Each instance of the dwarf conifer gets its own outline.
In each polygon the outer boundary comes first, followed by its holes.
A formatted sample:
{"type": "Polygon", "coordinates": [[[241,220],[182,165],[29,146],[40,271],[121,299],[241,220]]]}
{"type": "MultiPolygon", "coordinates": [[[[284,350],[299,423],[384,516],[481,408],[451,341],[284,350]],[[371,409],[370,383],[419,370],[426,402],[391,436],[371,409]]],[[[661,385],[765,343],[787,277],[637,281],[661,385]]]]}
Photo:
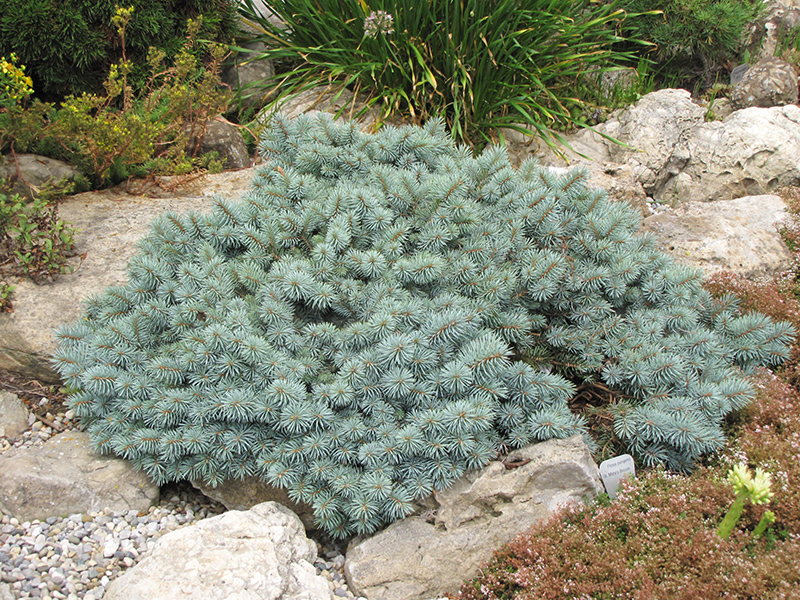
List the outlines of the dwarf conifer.
{"type": "Polygon", "coordinates": [[[488,463],[501,448],[587,433],[583,418],[568,409],[578,380],[598,381],[616,391],[614,432],[644,462],[688,470],[696,458],[723,445],[722,421],[753,396],[745,375],[758,365],[776,365],[785,358],[792,328],[757,314],[740,314],[735,299],[714,300],[702,287],[699,271],[672,262],[648,236],[637,235],[637,213],[587,186],[584,172],[556,173],[527,162],[513,169],[504,150],[490,147],[475,159],[467,148],[454,146],[439,120],[420,127],[386,127],[374,135],[321,114],[290,119],[276,116],[260,146],[266,163],[241,202],[218,199],[211,213],[166,214],[158,218],[128,268],[129,282],[88,301],[84,319],[59,330],[55,363],[66,383],[77,390],[70,400],[99,450],[128,458],[159,482],[195,477],[212,483],[253,474],[288,490],[290,496],[313,506],[319,526],[336,536],[370,532],[411,512],[413,501],[488,463]]]}

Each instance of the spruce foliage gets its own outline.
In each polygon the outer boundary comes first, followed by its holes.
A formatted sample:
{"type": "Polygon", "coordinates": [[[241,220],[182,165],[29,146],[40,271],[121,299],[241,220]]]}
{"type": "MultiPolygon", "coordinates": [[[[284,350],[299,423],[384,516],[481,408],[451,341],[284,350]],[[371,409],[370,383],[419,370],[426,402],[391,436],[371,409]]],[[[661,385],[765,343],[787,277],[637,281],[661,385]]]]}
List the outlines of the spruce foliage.
{"type": "Polygon", "coordinates": [[[724,416],[748,402],[753,392],[744,375],[756,366],[779,364],[786,355],[792,327],[755,314],[740,314],[735,299],[714,300],[702,287],[699,272],[671,262],[647,236],[636,235],[637,215],[625,205],[611,203],[602,191],[587,189],[584,172],[555,173],[528,162],[514,170],[503,150],[493,147],[474,159],[468,149],[454,146],[439,120],[422,127],[386,128],[373,135],[320,115],[274,119],[260,147],[267,162],[241,203],[219,199],[210,214],[166,214],[158,218],[129,267],[129,282],[88,301],[84,319],[59,330],[55,363],[66,383],[78,390],[71,398],[99,450],[126,457],[160,482],[195,477],[212,483],[253,474],[288,490],[290,496],[314,506],[319,526],[337,537],[370,532],[411,512],[413,501],[488,463],[500,448],[587,433],[583,419],[568,410],[578,380],[595,380],[617,390],[615,433],[644,462],[688,470],[697,457],[721,447],[724,416]]]}

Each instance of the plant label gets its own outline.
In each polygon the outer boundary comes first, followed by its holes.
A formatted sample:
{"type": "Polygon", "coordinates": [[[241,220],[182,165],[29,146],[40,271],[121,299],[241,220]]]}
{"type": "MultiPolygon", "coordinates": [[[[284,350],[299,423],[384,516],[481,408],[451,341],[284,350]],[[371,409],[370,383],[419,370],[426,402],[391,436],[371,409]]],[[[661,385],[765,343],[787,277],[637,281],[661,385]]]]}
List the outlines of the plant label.
{"type": "Polygon", "coordinates": [[[633,459],[630,454],[624,454],[604,461],[600,464],[599,468],[603,483],[610,498],[615,499],[617,495],[617,491],[621,480],[628,475],[635,477],[635,467],[633,459]]]}

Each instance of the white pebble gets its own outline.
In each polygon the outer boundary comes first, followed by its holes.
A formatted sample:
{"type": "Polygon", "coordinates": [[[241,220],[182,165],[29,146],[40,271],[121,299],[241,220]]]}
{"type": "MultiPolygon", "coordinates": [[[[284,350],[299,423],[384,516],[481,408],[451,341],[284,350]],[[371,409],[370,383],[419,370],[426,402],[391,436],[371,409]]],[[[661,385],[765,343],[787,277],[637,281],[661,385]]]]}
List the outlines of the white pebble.
{"type": "Polygon", "coordinates": [[[112,538],[105,543],[103,549],[103,556],[106,558],[111,558],[116,553],[120,546],[120,539],[112,538]]]}

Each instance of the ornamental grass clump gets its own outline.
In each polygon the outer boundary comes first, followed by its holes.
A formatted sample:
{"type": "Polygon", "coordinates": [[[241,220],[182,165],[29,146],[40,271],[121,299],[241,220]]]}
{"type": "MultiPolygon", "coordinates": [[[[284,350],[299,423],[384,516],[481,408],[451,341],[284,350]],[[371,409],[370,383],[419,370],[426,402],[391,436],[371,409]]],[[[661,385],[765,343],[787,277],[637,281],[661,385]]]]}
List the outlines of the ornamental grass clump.
{"type": "Polygon", "coordinates": [[[283,98],[314,87],[332,85],[337,91],[346,88],[366,96],[366,103],[380,110],[384,118],[404,115],[419,123],[434,117],[444,118],[456,141],[484,145],[501,128],[511,128],[537,135],[549,143],[562,138],[557,132],[576,124],[590,103],[576,91],[604,71],[617,69],[622,62],[636,62],[636,50],[617,51],[614,45],[625,40],[616,34],[619,22],[637,17],[614,6],[587,0],[430,0],[422,3],[415,0],[277,0],[269,2],[270,15],[255,0],[242,0],[240,13],[268,49],[257,57],[273,59],[279,67],[276,77],[250,92],[264,96],[267,91],[283,98]]]}
{"type": "Polygon", "coordinates": [[[782,362],[793,328],[758,314],[740,314],[733,298],[714,300],[702,287],[699,271],[675,264],[647,237],[637,235],[638,216],[629,206],[610,202],[603,191],[587,189],[583,171],[557,173],[526,162],[514,170],[502,149],[490,148],[475,159],[466,147],[456,147],[439,119],[420,127],[387,127],[373,135],[322,115],[273,119],[260,148],[267,162],[242,201],[217,200],[211,213],[160,216],[128,266],[129,281],[89,300],[84,318],[59,330],[55,364],[67,384],[75,389],[70,405],[86,425],[98,450],[128,458],[159,482],[189,478],[215,483],[252,474],[287,489],[291,498],[313,505],[318,525],[337,537],[370,532],[410,513],[413,501],[488,463],[503,448],[586,433],[585,421],[568,406],[578,381],[600,382],[616,390],[614,429],[621,440],[644,462],[689,470],[696,458],[723,446],[722,422],[731,411],[745,405],[754,393],[744,374],[758,365],[782,362]]]}

